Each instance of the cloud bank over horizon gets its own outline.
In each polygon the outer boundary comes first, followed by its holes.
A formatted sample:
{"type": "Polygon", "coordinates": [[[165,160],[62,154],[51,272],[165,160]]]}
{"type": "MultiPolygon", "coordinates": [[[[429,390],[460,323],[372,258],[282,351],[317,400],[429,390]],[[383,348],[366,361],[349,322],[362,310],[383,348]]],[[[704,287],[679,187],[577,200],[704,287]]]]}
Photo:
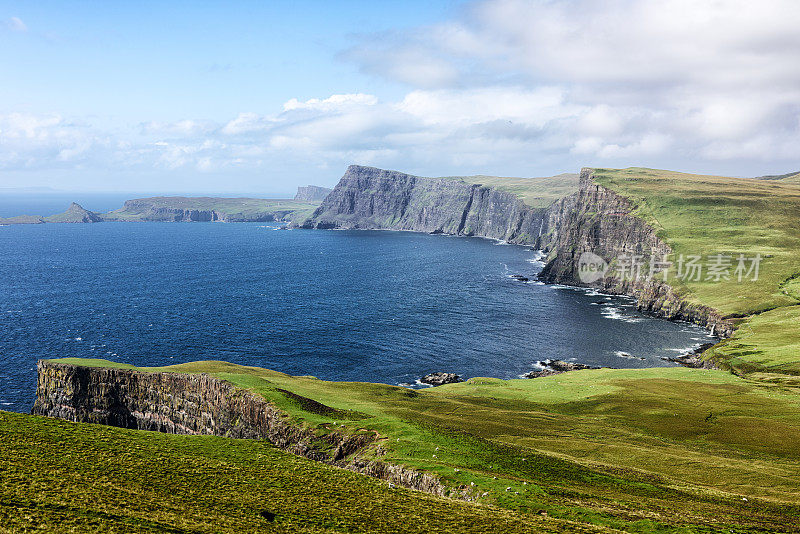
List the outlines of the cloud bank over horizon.
{"type": "MultiPolygon", "coordinates": [[[[319,94],[312,98],[290,98],[277,109],[244,111],[223,121],[196,116],[173,122],[145,116],[139,123],[109,126],[88,118],[22,111],[0,114],[0,172],[15,176],[62,172],[100,174],[121,171],[156,184],[175,176],[229,176],[232,184],[241,176],[240,190],[253,183],[253,176],[293,175],[330,186],[349,163],[387,167],[425,175],[486,174],[537,176],[577,170],[580,166],[646,166],[745,176],[800,169],[800,31],[800,4],[791,0],[690,2],[686,0],[560,0],[554,1],[486,0],[467,5],[452,19],[427,26],[357,35],[338,56],[368,75],[401,88],[394,97],[364,92],[319,94]]],[[[29,26],[16,16],[5,20],[8,31],[30,33],[29,26]]]]}

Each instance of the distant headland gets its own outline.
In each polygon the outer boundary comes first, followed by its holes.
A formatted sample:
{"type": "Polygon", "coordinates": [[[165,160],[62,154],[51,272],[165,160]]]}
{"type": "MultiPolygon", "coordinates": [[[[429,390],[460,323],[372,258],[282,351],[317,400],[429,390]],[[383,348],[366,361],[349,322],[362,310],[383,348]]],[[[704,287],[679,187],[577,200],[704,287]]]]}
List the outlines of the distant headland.
{"type": "Polygon", "coordinates": [[[126,201],[122,208],[105,213],[93,212],[74,202],[64,212],[49,216],[23,215],[0,219],[0,224],[88,223],[112,221],[119,222],[256,222],[287,221],[307,218],[327,195],[333,190],[324,187],[310,185],[299,187],[294,199],[272,199],[168,196],[141,198],[126,201]]]}

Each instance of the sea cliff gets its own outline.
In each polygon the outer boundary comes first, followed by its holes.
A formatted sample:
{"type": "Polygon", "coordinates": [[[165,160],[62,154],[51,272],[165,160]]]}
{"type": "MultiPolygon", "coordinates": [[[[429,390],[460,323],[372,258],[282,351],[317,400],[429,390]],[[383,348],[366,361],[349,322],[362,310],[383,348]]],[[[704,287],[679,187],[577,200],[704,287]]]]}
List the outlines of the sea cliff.
{"type": "Polygon", "coordinates": [[[596,183],[591,169],[582,169],[578,191],[562,198],[546,208],[534,208],[525,204],[519,197],[509,192],[456,178],[428,178],[369,167],[350,166],[340,181],[310,218],[298,225],[305,228],[328,229],[387,229],[486,237],[534,247],[547,252],[547,263],[539,278],[546,282],[596,288],[605,292],[635,297],[640,310],[672,320],[685,320],[707,327],[717,335],[727,337],[733,332],[734,325],[711,308],[690,302],[669,285],[656,279],[621,279],[611,268],[602,279],[586,283],[578,275],[579,259],[584,252],[594,253],[610,263],[624,255],[637,256],[647,266],[652,258],[661,258],[672,250],[648,224],[633,213],[634,207],[628,199],[596,183]]]}
{"type": "Polygon", "coordinates": [[[536,245],[548,253],[548,261],[540,274],[540,279],[546,282],[596,288],[604,292],[634,297],[640,310],[652,315],[672,320],[683,320],[704,326],[720,337],[729,337],[735,328],[732,322],[710,307],[689,302],[664,280],[662,275],[657,272],[650,276],[651,259],[657,262],[672,254],[672,250],[645,221],[633,214],[634,207],[630,200],[594,182],[592,169],[582,169],[578,192],[554,203],[546,212],[543,235],[536,245]],[[588,283],[581,280],[578,270],[581,256],[587,252],[595,254],[609,263],[609,269],[602,278],[588,283]],[[635,257],[642,266],[641,273],[634,273],[626,269],[618,269],[617,259],[635,257]]]}
{"type": "Polygon", "coordinates": [[[544,210],[529,207],[513,194],[477,184],[471,184],[456,178],[425,178],[398,172],[354,165],[349,167],[340,181],[309,219],[298,225],[305,228],[328,229],[334,228],[351,229],[388,229],[487,237],[522,244],[533,244],[538,237],[544,210]]]}
{"type": "MultiPolygon", "coordinates": [[[[73,421],[185,435],[212,435],[243,439],[264,439],[284,450],[317,461],[369,475],[409,488],[468,500],[473,499],[469,491],[453,492],[432,475],[374,459],[382,454],[379,437],[373,432],[351,432],[335,430],[321,433],[293,422],[288,415],[260,396],[234,386],[228,382],[202,373],[146,372],[124,368],[82,366],[40,359],[37,365],[37,388],[33,414],[73,421]]],[[[324,409],[331,409],[314,401],[286,392],[294,399],[324,409]]]]}

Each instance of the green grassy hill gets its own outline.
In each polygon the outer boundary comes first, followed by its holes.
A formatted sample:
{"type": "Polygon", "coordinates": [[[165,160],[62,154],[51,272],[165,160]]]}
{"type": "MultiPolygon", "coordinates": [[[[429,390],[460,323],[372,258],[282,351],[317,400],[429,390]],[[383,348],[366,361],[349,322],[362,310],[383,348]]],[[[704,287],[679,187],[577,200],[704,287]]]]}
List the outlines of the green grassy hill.
{"type": "Polygon", "coordinates": [[[0,411],[0,450],[3,460],[0,470],[0,532],[176,532],[350,532],[374,529],[386,532],[558,532],[569,528],[569,522],[436,497],[388,485],[380,481],[284,453],[262,441],[238,440],[207,436],[181,436],[72,423],[0,411]]]}
{"type": "MultiPolygon", "coordinates": [[[[261,395],[289,414],[294,422],[321,433],[337,430],[379,432],[383,461],[408,466],[438,475],[449,487],[473,489],[479,507],[501,508],[527,518],[535,516],[566,522],[557,528],[571,531],[579,525],[637,532],[737,528],[739,532],[762,529],[780,530],[800,512],[800,399],[793,390],[763,387],[761,382],[743,380],[723,371],[703,371],[678,368],[639,370],[587,370],[533,380],[472,379],[468,382],[419,391],[379,384],[329,382],[221,362],[200,362],[142,371],[205,372],[261,395]],[[309,411],[296,395],[312,399],[339,412],[309,411]],[[361,413],[357,421],[341,420],[345,410],[361,413]]],[[[185,456],[194,456],[189,444],[217,443],[221,452],[232,442],[238,447],[256,447],[232,440],[183,437],[159,437],[160,443],[181,442],[185,456]]],[[[100,360],[64,359],[66,363],[121,366],[100,360]]],[[[244,489],[228,483],[228,499],[254,499],[236,495],[244,489]]],[[[79,458],[82,445],[72,445],[72,438],[59,442],[79,458]]],[[[117,439],[123,441],[144,433],[127,432],[117,439]]],[[[30,417],[31,433],[43,420],[30,417]]],[[[164,450],[159,457],[170,458],[172,453],[164,450]]],[[[250,486],[251,493],[265,490],[250,486]]],[[[76,477],[83,467],[74,467],[76,477]]],[[[125,489],[135,495],[135,487],[125,489]]]]}
{"type": "Polygon", "coordinates": [[[466,182],[479,184],[505,191],[515,194],[528,205],[537,208],[547,207],[555,201],[578,190],[579,174],[565,173],[550,177],[518,178],[487,176],[482,175],[459,178],[466,182]]]}

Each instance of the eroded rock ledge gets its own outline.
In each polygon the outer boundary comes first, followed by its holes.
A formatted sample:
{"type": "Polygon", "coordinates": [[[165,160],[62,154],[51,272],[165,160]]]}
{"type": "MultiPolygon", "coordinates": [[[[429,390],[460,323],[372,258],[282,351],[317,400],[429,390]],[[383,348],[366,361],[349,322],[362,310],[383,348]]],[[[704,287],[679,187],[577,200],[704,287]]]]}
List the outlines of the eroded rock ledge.
{"type": "Polygon", "coordinates": [[[165,372],[144,372],[128,369],[80,366],[44,360],[37,363],[38,372],[36,400],[31,413],[70,421],[94,423],[133,429],[149,430],[175,434],[212,435],[246,439],[264,439],[284,450],[310,459],[382,479],[394,484],[442,496],[472,500],[470,492],[448,488],[437,478],[429,474],[373,459],[381,450],[373,432],[348,433],[337,431],[320,434],[294,424],[286,414],[260,396],[238,388],[226,381],[203,374],[189,374],[165,372]]]}

